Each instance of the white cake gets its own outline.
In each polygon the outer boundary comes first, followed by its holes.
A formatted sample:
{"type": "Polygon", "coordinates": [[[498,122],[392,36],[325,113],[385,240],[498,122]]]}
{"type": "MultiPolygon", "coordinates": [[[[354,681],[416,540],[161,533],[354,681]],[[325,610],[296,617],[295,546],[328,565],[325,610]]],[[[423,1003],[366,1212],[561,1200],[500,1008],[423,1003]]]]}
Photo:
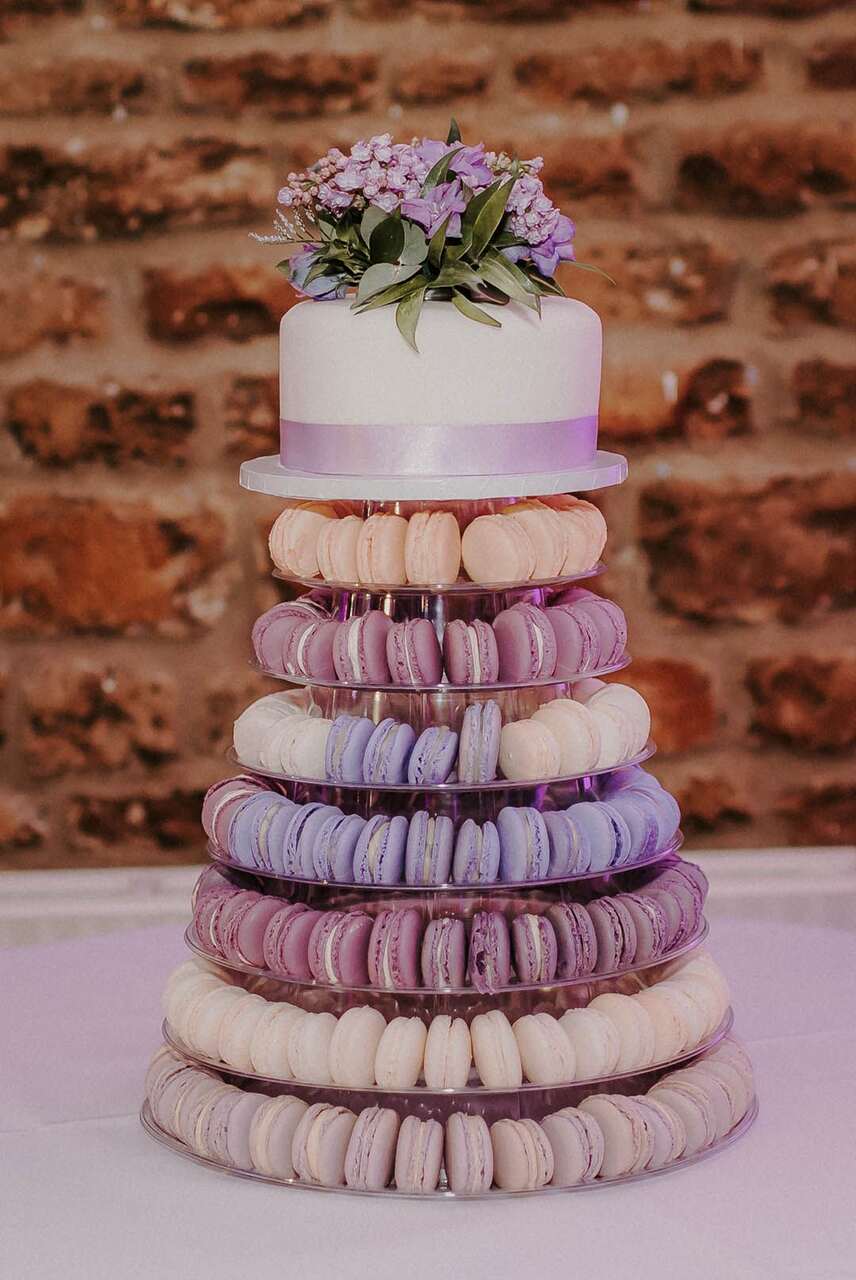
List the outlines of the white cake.
{"type": "Polygon", "coordinates": [[[349,301],[302,302],[287,312],[280,326],[280,417],[298,423],[429,426],[442,425],[534,423],[586,418],[597,414],[601,371],[601,323],[595,311],[579,301],[562,298],[543,299],[541,316],[517,304],[484,307],[502,323],[499,329],[467,320],[448,302],[425,303],[417,330],[418,353],[409,348],[396,328],[392,307],[356,314],[349,301]]]}

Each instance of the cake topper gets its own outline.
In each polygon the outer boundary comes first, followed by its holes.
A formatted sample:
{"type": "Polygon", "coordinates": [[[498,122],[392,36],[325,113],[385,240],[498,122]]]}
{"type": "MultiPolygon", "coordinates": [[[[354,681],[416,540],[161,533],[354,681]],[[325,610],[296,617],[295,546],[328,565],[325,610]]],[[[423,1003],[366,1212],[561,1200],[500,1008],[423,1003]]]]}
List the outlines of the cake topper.
{"type": "Polygon", "coordinates": [[[560,262],[574,263],[574,223],[550,201],[539,176],[543,163],[541,156],[525,161],[462,142],[458,125],[453,119],[445,142],[428,138],[395,144],[387,133],[353,144],[348,155],[334,147],[303,172],[291,172],[279,194],[273,235],[253,237],[264,243],[300,245],[300,250],[277,264],[298,292],[321,301],[353,295],[352,309],[361,312],[394,304],[397,328],[415,351],[417,325],[424,300],[448,300],[469,320],[500,328],[499,320],[478,303],[519,303],[540,314],[541,297],[565,293],[553,276],[560,262]]]}

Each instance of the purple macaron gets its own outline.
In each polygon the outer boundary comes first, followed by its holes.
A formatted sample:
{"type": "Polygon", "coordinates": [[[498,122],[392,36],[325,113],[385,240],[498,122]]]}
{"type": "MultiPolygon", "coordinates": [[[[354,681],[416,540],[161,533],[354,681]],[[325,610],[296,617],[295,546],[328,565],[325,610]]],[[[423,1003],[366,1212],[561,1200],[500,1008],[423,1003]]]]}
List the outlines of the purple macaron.
{"type": "Polygon", "coordinates": [[[281,906],[268,923],[263,940],[263,951],[265,966],[272,973],[279,976],[307,981],[313,976],[308,959],[310,938],[316,925],[323,917],[323,913],[309,908],[304,903],[290,903],[281,906]]]}
{"type": "Polygon", "coordinates": [[[375,727],[367,744],[363,761],[363,780],[370,785],[398,785],[406,782],[408,761],[417,736],[409,724],[386,718],[375,727]]]}
{"type": "Polygon", "coordinates": [[[314,802],[296,806],[284,837],[282,856],[283,861],[282,873],[287,876],[310,880],[316,878],[313,857],[315,839],[318,831],[325,821],[337,812],[333,807],[314,802]]]}
{"type": "Polygon", "coordinates": [[[440,917],[429,922],[424,933],[421,951],[421,968],[423,984],[427,989],[436,990],[464,987],[467,953],[466,928],[463,920],[456,917],[440,917]]]}
{"type": "Polygon", "coordinates": [[[468,970],[471,983],[479,992],[489,994],[509,984],[511,972],[511,950],[508,924],[502,913],[495,911],[476,912],[471,921],[468,970]]]}
{"type": "Polygon", "coordinates": [[[550,854],[549,858],[548,877],[553,878],[581,873],[588,869],[588,865],[580,836],[579,829],[566,812],[560,810],[547,812],[542,815],[548,834],[550,854]]]}
{"type": "Polygon", "coordinates": [[[495,684],[499,677],[499,656],[495,632],[487,622],[477,619],[469,623],[458,619],[447,623],[444,633],[443,648],[446,674],[450,684],[466,686],[495,684]]]}
{"type": "Polygon", "coordinates": [[[336,782],[358,783],[363,781],[363,763],[366,750],[374,732],[373,722],[369,718],[342,714],[334,720],[329,732],[325,749],[325,772],[328,780],[336,782]]]}
{"type": "Polygon", "coordinates": [[[502,717],[499,704],[493,700],[482,703],[471,703],[465,710],[461,725],[458,755],[458,779],[462,784],[475,784],[489,782],[496,778],[497,764],[499,753],[502,717]]]}
{"type": "Polygon", "coordinates": [[[472,819],[466,819],[460,826],[455,843],[453,866],[453,881],[458,884],[495,883],[498,877],[500,861],[500,840],[496,825],[489,821],[479,825],[472,819]]]}
{"type": "Polygon", "coordinates": [[[552,675],[555,669],[557,656],[556,639],[552,624],[544,610],[527,603],[518,603],[498,614],[493,624],[499,655],[499,674],[501,680],[510,682],[527,681],[552,675]]]}
{"type": "Polygon", "coordinates": [[[549,874],[550,846],[547,827],[539,811],[531,807],[505,806],[497,817],[501,851],[500,864],[500,878],[507,882],[524,882],[543,879],[549,874]]]}
{"type": "Polygon", "coordinates": [[[368,955],[369,980],[374,987],[393,990],[418,988],[419,984],[419,957],[423,923],[421,913],[414,908],[383,910],[376,915],[369,942],[368,955]]]}
{"type": "Polygon", "coordinates": [[[424,810],[412,814],[409,823],[405,855],[405,882],[412,885],[437,885],[444,884],[450,881],[454,848],[454,824],[448,816],[431,814],[424,810]]]}
{"type": "Polygon", "coordinates": [[[585,588],[575,587],[562,594],[560,607],[569,606],[579,617],[589,619],[596,633],[598,654],[594,665],[601,667],[611,666],[624,655],[628,632],[626,618],[622,609],[612,601],[604,598],[585,588]]]}
{"type": "Polygon", "coordinates": [[[391,625],[386,636],[386,658],[393,683],[404,686],[434,686],[440,684],[442,677],[442,661],[439,643],[433,625],[427,619],[417,618],[391,625]]]}
{"type": "Polygon", "coordinates": [[[410,785],[427,786],[439,785],[446,782],[454,767],[458,749],[458,734],[447,725],[432,725],[424,730],[417,739],[409,756],[407,778],[410,785]]]}
{"type": "Polygon", "coordinates": [[[668,923],[662,906],[653,898],[647,895],[636,893],[625,893],[618,896],[618,900],[623,904],[633,919],[636,938],[634,961],[637,965],[653,961],[660,957],[665,949],[668,932],[668,923]]]}
{"type": "Polygon", "coordinates": [[[557,939],[553,926],[547,916],[533,913],[520,913],[512,922],[510,931],[514,957],[514,966],[519,982],[529,984],[551,982],[556,975],[558,959],[557,939]]]}
{"type": "Polygon", "coordinates": [[[279,675],[286,674],[285,661],[288,645],[294,630],[308,621],[329,621],[330,615],[322,605],[308,598],[280,603],[264,613],[254,623],[252,631],[252,643],[257,662],[267,670],[279,675]]]}
{"type": "Polygon", "coordinates": [[[407,818],[399,814],[391,818],[382,814],[375,814],[365,823],[354,850],[353,863],[353,873],[354,881],[361,884],[396,884],[402,881],[408,826],[407,818]]]}
{"type": "Polygon", "coordinates": [[[327,680],[332,680],[336,677],[333,661],[333,644],[340,625],[332,620],[305,620],[291,631],[285,653],[285,673],[290,675],[327,680]]]}
{"type": "Polygon", "coordinates": [[[634,918],[620,897],[602,897],[587,904],[587,909],[593,925],[597,942],[597,962],[595,968],[595,973],[614,973],[626,968],[634,962],[637,943],[634,918]]]}
{"type": "Polygon", "coordinates": [[[320,881],[350,882],[354,881],[354,858],[356,847],[365,825],[365,820],[358,814],[342,814],[336,809],[318,829],[313,850],[313,864],[316,876],[320,881]]]}
{"type": "Polygon", "coordinates": [[[372,917],[360,911],[334,911],[322,912],[310,936],[308,958],[312,976],[320,982],[349,986],[364,986],[368,984],[368,947],[373,925],[372,917]]]}
{"type": "Polygon", "coordinates": [[[554,928],[558,951],[557,976],[563,980],[589,975],[594,971],[597,960],[597,942],[594,927],[590,916],[582,904],[574,902],[551,903],[546,912],[554,928]]]}
{"type": "Polygon", "coordinates": [[[392,624],[390,619],[379,610],[372,610],[360,616],[354,617],[339,624],[333,646],[333,658],[336,674],[339,680],[350,685],[387,685],[390,681],[390,672],[386,655],[387,636],[392,624]]]}
{"type": "Polygon", "coordinates": [[[544,610],[554,630],[557,656],[554,675],[568,680],[583,672],[595,670],[599,667],[600,647],[599,635],[591,618],[579,612],[570,604],[560,604],[544,610]]]}

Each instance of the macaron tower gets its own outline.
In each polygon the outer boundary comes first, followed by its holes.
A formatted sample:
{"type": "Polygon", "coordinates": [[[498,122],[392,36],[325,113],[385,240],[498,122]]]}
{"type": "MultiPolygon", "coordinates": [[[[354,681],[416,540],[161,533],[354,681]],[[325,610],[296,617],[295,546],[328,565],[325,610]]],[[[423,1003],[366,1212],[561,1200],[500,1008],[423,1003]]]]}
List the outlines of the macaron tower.
{"type": "Polygon", "coordinates": [[[533,1194],[589,1188],[682,1168],[740,1137],[757,1113],[750,1060],[731,1032],[728,986],[704,943],[705,876],[680,856],[679,806],[641,763],[654,753],[647,705],[619,673],[629,662],[623,610],[596,592],[608,531],[596,494],[626,478],[625,458],[597,448],[602,325],[590,307],[565,296],[552,274],[572,257],[573,224],[543,194],[539,160],[523,161],[461,142],[454,125],[447,140],[395,144],[386,134],[328,154],[282,188],[275,239],[304,242],[288,269],[302,300],[281,319],[280,454],[243,463],[240,484],[275,501],[269,547],[283,599],[252,627],[253,663],[283,687],[249,706],[234,723],[233,775],[209,788],[201,813],[211,864],[198,879],[186,939],[193,956],[170,977],[164,996],[164,1039],[147,1072],[142,1124],[158,1142],[205,1165],[287,1187],[428,1199],[533,1194]]]}

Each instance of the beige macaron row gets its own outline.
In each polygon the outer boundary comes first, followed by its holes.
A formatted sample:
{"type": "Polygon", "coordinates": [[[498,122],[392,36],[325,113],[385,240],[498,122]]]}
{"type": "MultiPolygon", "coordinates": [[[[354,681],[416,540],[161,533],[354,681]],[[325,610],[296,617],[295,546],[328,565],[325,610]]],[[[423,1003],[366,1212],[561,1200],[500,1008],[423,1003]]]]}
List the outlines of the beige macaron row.
{"type": "Polygon", "coordinates": [[[535,499],[509,504],[500,513],[477,516],[462,529],[456,514],[447,510],[420,511],[408,517],[381,511],[366,518],[342,512],[334,503],[305,502],[284,509],[273,523],[269,537],[270,556],[278,570],[298,578],[385,586],[454,584],[462,573],[471,581],[482,584],[538,581],[581,575],[598,563],[607,538],[606,522],[599,510],[592,504],[565,494],[543,500],[535,499]]]}
{"type": "Polygon", "coordinates": [[[703,1044],[720,1025],[729,1006],[729,991],[721,971],[706,951],[699,951],[660,981],[631,995],[609,992],[597,996],[584,1008],[566,1010],[559,1017],[547,1012],[524,1015],[512,1023],[501,1008],[478,1014],[470,1021],[440,1013],[426,1023],[419,1017],[396,1016],[389,1021],[372,1005],[354,1006],[338,1016],[328,1012],[312,1013],[285,1002],[272,1002],[248,988],[232,984],[197,960],[186,962],[171,975],[164,992],[163,1009],[172,1034],[191,1052],[240,1072],[309,1084],[361,1088],[377,1086],[388,1089],[485,1087],[497,1089],[518,1087],[524,1082],[543,1086],[578,1082],[647,1069],[674,1060],[703,1044]]]}

